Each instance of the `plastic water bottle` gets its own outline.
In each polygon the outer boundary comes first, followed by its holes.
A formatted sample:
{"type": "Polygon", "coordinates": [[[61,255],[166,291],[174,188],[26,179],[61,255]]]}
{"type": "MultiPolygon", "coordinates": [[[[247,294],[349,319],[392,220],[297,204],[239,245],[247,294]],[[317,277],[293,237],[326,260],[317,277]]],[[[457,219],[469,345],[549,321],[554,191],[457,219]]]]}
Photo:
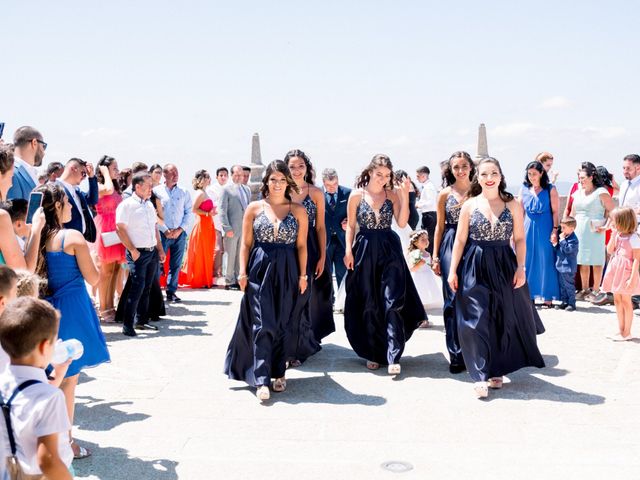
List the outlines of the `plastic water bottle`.
{"type": "Polygon", "coordinates": [[[80,358],[84,352],[83,344],[78,339],[69,339],[65,341],[59,341],[56,343],[54,353],[51,362],[53,364],[60,364],[65,362],[69,359],[76,360],[80,358]]]}

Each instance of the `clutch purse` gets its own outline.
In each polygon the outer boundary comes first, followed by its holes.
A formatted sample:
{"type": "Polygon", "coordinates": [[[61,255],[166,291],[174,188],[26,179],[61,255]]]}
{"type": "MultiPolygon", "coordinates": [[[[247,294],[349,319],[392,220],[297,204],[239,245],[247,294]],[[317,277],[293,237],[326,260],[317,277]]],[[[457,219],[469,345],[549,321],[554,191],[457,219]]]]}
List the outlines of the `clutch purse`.
{"type": "Polygon", "coordinates": [[[120,244],[122,243],[119,237],[116,232],[117,231],[112,231],[110,232],[105,232],[101,233],[102,242],[105,247],[109,247],[120,244]]]}

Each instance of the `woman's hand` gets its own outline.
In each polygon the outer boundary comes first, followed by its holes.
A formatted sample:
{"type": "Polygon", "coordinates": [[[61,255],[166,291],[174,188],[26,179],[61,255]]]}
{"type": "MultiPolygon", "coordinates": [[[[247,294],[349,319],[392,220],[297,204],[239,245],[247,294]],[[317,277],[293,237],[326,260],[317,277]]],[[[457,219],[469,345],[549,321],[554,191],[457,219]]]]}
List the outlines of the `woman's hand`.
{"type": "Polygon", "coordinates": [[[552,244],[552,245],[556,246],[558,242],[558,237],[557,230],[555,229],[553,229],[550,236],[550,241],[552,244]]]}
{"type": "Polygon", "coordinates": [[[449,275],[448,279],[448,283],[450,287],[453,292],[456,292],[458,288],[458,278],[457,273],[453,272],[452,271],[449,275]]]}
{"type": "Polygon", "coordinates": [[[436,275],[441,276],[442,274],[440,264],[440,262],[433,262],[432,265],[432,270],[436,275]]]}
{"type": "Polygon", "coordinates": [[[41,232],[43,228],[46,223],[46,220],[43,208],[39,207],[35,212],[32,219],[32,225],[31,230],[32,234],[35,232],[41,232]]]}
{"type": "Polygon", "coordinates": [[[515,273],[514,275],[513,282],[514,290],[523,286],[526,280],[526,277],[524,269],[520,268],[518,268],[515,273]]]}
{"type": "Polygon", "coordinates": [[[299,277],[299,288],[301,295],[302,293],[303,295],[307,288],[308,282],[306,275],[304,276],[299,277]]]}
{"type": "Polygon", "coordinates": [[[100,165],[99,168],[99,169],[104,179],[109,178],[110,178],[109,169],[108,167],[104,165],[100,165]]]}
{"type": "Polygon", "coordinates": [[[322,274],[324,272],[325,264],[325,260],[324,258],[320,258],[317,263],[314,273],[314,278],[319,278],[322,274]]]}
{"type": "Polygon", "coordinates": [[[238,282],[240,289],[240,290],[244,292],[248,283],[248,276],[246,275],[239,275],[238,278],[238,282]]]}
{"type": "Polygon", "coordinates": [[[352,253],[351,252],[347,252],[344,257],[343,261],[345,265],[348,270],[353,270],[354,266],[354,258],[352,253]]]}

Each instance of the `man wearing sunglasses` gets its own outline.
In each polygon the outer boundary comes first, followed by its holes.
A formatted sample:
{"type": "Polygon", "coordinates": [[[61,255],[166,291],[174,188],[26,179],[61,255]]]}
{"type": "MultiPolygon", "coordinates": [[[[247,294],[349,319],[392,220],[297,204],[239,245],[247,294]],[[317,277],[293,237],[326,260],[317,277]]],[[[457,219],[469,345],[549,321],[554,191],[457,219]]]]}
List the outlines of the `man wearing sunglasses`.
{"type": "Polygon", "coordinates": [[[72,207],[72,217],[70,221],[63,226],[80,231],[84,236],[87,241],[92,242],[96,241],[96,228],[89,207],[97,204],[99,196],[97,180],[92,165],[79,158],[71,158],[67,163],[62,174],[56,181],[63,186],[72,207]],[[83,192],[78,185],[88,176],[89,192],[87,193],[83,192]]]}
{"type": "Polygon", "coordinates": [[[12,179],[13,184],[7,195],[7,199],[11,200],[19,198],[24,199],[29,199],[30,193],[38,184],[38,172],[37,167],[41,167],[47,145],[39,131],[32,127],[28,126],[23,126],[16,131],[13,138],[14,148],[14,171],[12,179]]]}

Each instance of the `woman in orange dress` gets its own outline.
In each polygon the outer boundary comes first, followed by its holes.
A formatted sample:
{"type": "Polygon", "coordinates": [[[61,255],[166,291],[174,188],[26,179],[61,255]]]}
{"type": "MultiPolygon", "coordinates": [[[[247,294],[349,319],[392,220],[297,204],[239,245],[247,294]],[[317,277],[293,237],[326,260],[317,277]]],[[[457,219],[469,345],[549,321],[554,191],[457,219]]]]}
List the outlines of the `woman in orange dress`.
{"type": "Polygon", "coordinates": [[[192,182],[197,193],[193,201],[193,211],[197,216],[197,221],[190,235],[186,261],[180,274],[179,283],[190,288],[211,288],[214,284],[214,257],[216,234],[213,222],[213,218],[217,210],[213,201],[207,194],[205,190],[211,182],[209,173],[205,170],[198,170],[192,182]]]}

